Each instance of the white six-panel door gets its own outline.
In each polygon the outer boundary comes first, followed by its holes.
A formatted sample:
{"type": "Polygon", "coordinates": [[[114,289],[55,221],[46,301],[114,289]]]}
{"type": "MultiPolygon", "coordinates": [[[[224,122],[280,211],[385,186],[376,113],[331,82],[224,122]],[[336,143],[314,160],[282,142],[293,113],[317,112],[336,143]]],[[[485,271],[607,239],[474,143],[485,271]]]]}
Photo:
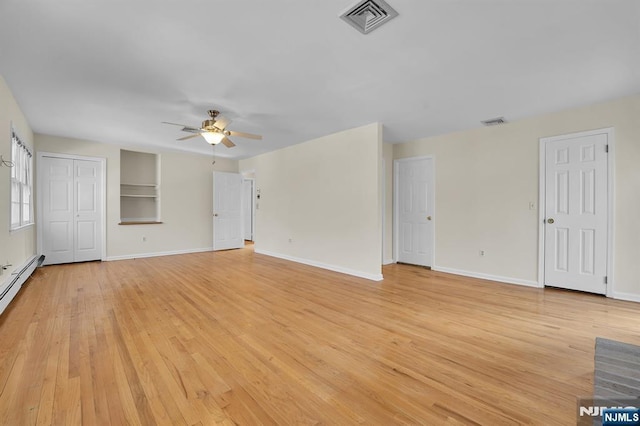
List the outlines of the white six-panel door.
{"type": "Polygon", "coordinates": [[[214,172],[213,177],[213,188],[214,192],[213,197],[214,202],[213,209],[213,250],[222,250],[240,248],[244,246],[243,229],[243,214],[242,210],[243,182],[242,176],[238,173],[214,172]]]}
{"type": "Polygon", "coordinates": [[[397,197],[396,204],[397,222],[396,229],[397,233],[396,256],[398,262],[432,267],[434,236],[434,223],[433,219],[434,213],[434,171],[432,158],[420,158],[395,161],[397,183],[396,188],[397,197]]]}
{"type": "Polygon", "coordinates": [[[564,138],[552,138],[545,143],[545,206],[544,231],[545,235],[544,256],[544,285],[602,294],[606,293],[608,230],[608,170],[607,149],[608,135],[604,133],[586,135],[568,136],[564,138]]]}
{"type": "Polygon", "coordinates": [[[45,264],[54,264],[98,260],[102,259],[102,177],[101,162],[42,156],[38,171],[41,175],[40,195],[41,205],[41,242],[42,252],[45,256],[45,264]]]}

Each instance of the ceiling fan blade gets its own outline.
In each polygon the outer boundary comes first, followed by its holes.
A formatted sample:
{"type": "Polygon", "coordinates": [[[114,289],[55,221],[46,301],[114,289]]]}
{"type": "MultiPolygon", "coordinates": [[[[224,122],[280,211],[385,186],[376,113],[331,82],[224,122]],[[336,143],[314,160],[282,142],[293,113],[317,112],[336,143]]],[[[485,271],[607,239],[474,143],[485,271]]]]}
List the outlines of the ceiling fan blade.
{"type": "Polygon", "coordinates": [[[200,133],[202,130],[200,128],[196,128],[189,126],[181,124],[168,122],[162,122],[163,124],[167,124],[179,126],[183,127],[184,128],[180,130],[193,133],[200,133]]]}
{"type": "Polygon", "coordinates": [[[229,131],[229,134],[232,136],[236,136],[245,138],[261,140],[263,136],[259,135],[242,132],[236,131],[229,131]]]}
{"type": "Polygon", "coordinates": [[[202,135],[199,133],[195,134],[194,134],[177,139],[179,141],[185,140],[196,137],[202,135]]]}
{"type": "Polygon", "coordinates": [[[214,126],[221,130],[223,130],[230,124],[231,120],[226,117],[220,115],[215,118],[215,121],[214,126]]]}
{"type": "Polygon", "coordinates": [[[184,129],[180,129],[185,132],[196,133],[200,134],[200,133],[204,132],[204,130],[199,128],[187,127],[182,128],[184,129]]]}
{"type": "Polygon", "coordinates": [[[235,145],[231,140],[226,137],[224,137],[221,141],[227,148],[231,148],[235,146],[235,145]]]}
{"type": "Polygon", "coordinates": [[[190,127],[182,124],[168,122],[164,122],[164,121],[160,123],[165,124],[180,126],[183,127],[190,127]]]}

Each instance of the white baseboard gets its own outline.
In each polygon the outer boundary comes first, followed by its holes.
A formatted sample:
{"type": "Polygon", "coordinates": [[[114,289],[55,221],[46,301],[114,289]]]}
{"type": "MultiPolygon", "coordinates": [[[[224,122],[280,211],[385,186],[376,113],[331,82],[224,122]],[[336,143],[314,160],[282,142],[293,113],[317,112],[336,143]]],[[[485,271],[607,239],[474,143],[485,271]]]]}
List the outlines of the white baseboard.
{"type": "Polygon", "coordinates": [[[106,257],[105,261],[110,261],[127,260],[139,258],[145,258],[165,256],[195,253],[213,251],[213,247],[190,249],[170,251],[149,253],[142,253],[126,255],[118,256],[110,256],[106,257]]]}
{"type": "Polygon", "coordinates": [[[488,274],[455,269],[454,268],[440,267],[432,267],[432,270],[442,272],[458,275],[494,281],[510,284],[514,284],[519,285],[540,288],[538,281],[525,280],[516,278],[499,276],[488,274]]]}
{"type": "Polygon", "coordinates": [[[387,265],[395,263],[395,260],[393,259],[384,259],[382,264],[385,265],[387,265]]]}
{"type": "Polygon", "coordinates": [[[612,297],[615,299],[629,301],[636,302],[640,302],[640,295],[636,294],[619,292],[613,292],[612,297]]]}
{"type": "Polygon", "coordinates": [[[291,256],[273,252],[258,249],[254,249],[255,253],[261,254],[286,260],[307,265],[329,270],[374,281],[379,281],[383,280],[382,274],[372,274],[338,266],[301,258],[291,256]]]}
{"type": "Polygon", "coordinates": [[[4,271],[0,283],[0,313],[2,313],[19,291],[24,283],[31,275],[37,266],[37,259],[38,255],[33,255],[22,264],[10,271],[8,270],[4,271]]]}

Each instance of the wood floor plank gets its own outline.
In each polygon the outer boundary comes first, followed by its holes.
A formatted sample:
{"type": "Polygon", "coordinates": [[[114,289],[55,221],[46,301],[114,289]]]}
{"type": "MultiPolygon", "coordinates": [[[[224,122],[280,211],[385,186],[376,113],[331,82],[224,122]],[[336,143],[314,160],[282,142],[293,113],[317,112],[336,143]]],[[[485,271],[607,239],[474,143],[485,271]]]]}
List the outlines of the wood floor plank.
{"type": "Polygon", "coordinates": [[[60,356],[61,346],[59,337],[62,331],[64,304],[59,304],[56,311],[53,311],[55,316],[49,319],[53,324],[51,338],[52,340],[48,348],[43,348],[45,353],[47,354],[46,363],[37,414],[36,424],[41,425],[50,425],[53,421],[54,399],[55,394],[57,370],[60,356]]]}
{"type": "Polygon", "coordinates": [[[200,425],[357,424],[501,425],[512,424],[564,425],[576,423],[576,399],[592,393],[594,340],[598,336],[640,345],[640,304],[556,289],[536,289],[462,277],[404,265],[384,266],[384,281],[373,282],[253,253],[252,247],[239,250],[109,262],[92,262],[39,268],[0,318],[0,424],[200,425]]]}

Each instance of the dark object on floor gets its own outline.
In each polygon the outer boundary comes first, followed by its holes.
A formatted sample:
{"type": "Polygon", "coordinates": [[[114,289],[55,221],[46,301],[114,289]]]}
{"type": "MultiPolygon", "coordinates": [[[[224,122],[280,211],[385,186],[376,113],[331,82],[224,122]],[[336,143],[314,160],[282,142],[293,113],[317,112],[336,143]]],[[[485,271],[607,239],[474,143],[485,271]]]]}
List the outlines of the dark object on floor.
{"type": "Polygon", "coordinates": [[[615,400],[618,398],[625,400],[640,397],[640,346],[602,338],[596,338],[595,355],[594,386],[594,398],[605,398],[615,400]]]}

